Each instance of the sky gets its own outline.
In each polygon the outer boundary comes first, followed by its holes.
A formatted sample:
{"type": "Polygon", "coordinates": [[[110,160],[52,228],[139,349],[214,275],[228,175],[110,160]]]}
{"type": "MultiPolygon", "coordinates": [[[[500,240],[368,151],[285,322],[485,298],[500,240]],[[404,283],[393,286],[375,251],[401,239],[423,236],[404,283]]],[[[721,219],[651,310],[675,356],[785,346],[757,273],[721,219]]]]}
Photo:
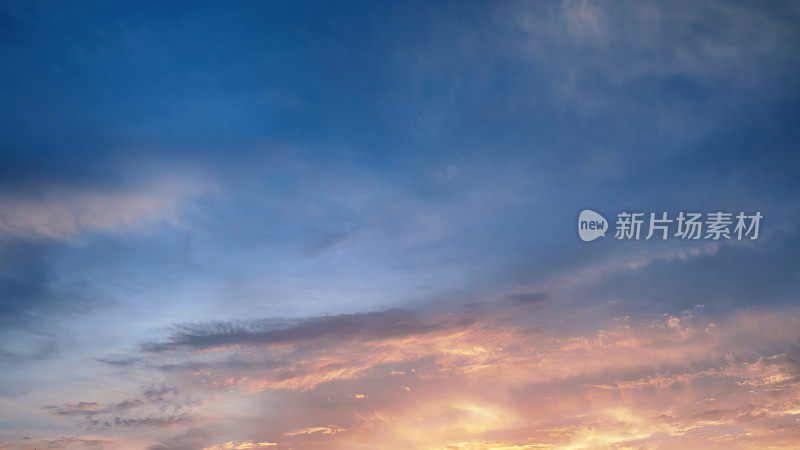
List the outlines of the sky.
{"type": "Polygon", "coordinates": [[[0,1],[0,381],[0,449],[374,449],[797,448],[800,444],[800,9],[798,2],[672,1],[215,2],[0,1]],[[621,212],[730,212],[762,213],[758,239],[614,239],[615,216],[621,212]],[[577,217],[588,208],[610,220],[606,238],[584,243],[577,234],[577,217]]]}

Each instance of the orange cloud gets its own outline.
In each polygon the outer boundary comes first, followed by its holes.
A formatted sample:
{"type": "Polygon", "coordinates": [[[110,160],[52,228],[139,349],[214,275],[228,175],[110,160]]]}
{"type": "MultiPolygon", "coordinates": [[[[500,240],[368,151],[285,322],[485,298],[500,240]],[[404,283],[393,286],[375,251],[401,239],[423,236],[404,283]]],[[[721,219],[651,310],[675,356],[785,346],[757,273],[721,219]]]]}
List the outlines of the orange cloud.
{"type": "Polygon", "coordinates": [[[324,333],[317,339],[290,339],[266,334],[254,330],[233,347],[213,353],[214,360],[200,348],[192,365],[204,367],[192,374],[197,389],[210,389],[237,407],[217,410],[220,415],[245,413],[255,423],[271,420],[269,429],[247,429],[263,440],[295,448],[491,448],[587,448],[597,446],[637,446],[725,448],[733,444],[756,448],[768,442],[777,448],[790,448],[800,443],[800,378],[794,345],[800,334],[796,311],[758,312],[746,310],[712,322],[697,310],[645,320],[620,317],[590,328],[569,324],[538,324],[526,306],[507,306],[420,316],[407,332],[390,333],[356,324],[353,329],[369,330],[352,335],[324,333]],[[330,424],[325,426],[297,427],[310,422],[330,424]]]}
{"type": "Polygon", "coordinates": [[[238,450],[247,449],[264,448],[278,445],[275,443],[265,442],[261,442],[255,443],[251,441],[239,442],[230,441],[225,443],[213,445],[208,447],[204,447],[204,450],[225,450],[229,449],[238,450]]]}
{"type": "MultiPolygon", "coordinates": [[[[197,439],[208,449],[267,444],[277,448],[351,449],[504,449],[622,447],[695,448],[796,448],[800,441],[800,372],[796,343],[800,334],[798,310],[741,311],[710,320],[699,307],[685,313],[645,319],[622,317],[590,322],[577,319],[555,323],[539,321],[534,305],[514,304],[473,306],[436,314],[395,313],[343,316],[312,320],[316,335],[307,332],[308,322],[279,329],[223,326],[171,339],[176,347],[149,353],[166,382],[180,386],[181,396],[164,396],[160,408],[180,399],[199,420],[175,425],[192,437],[191,427],[200,427],[208,435],[197,439]],[[387,317],[395,324],[395,329],[386,329],[387,317]]],[[[97,406],[87,402],[62,405],[64,421],[72,419],[72,411],[97,410],[97,406]]]]}
{"type": "Polygon", "coordinates": [[[302,429],[292,431],[284,433],[284,435],[289,436],[308,435],[316,433],[319,433],[327,435],[332,435],[343,432],[347,430],[337,426],[319,426],[317,427],[310,427],[302,429]]]}

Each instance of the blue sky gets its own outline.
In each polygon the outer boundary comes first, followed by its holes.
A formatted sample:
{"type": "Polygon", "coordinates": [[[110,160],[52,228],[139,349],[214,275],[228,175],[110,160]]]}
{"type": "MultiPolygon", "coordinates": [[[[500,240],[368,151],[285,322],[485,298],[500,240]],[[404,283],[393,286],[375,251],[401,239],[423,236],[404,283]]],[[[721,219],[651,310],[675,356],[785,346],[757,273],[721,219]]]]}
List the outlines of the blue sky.
{"type": "MultiPolygon", "coordinates": [[[[800,195],[800,10],[795,2],[401,2],[171,2],[1,2],[0,10],[0,272],[0,447],[92,445],[120,448],[206,448],[229,441],[347,449],[348,442],[321,444],[299,425],[261,435],[255,428],[229,426],[233,412],[267,420],[262,402],[277,405],[326,386],[272,386],[253,403],[215,417],[205,388],[164,374],[179,363],[151,350],[153,342],[191,342],[187,335],[249,348],[268,330],[293,330],[288,339],[318,339],[313,326],[332,327],[332,343],[343,333],[390,327],[398,310],[413,336],[491,318],[493,326],[527,330],[538,325],[552,338],[565,329],[585,337],[624,317],[647,322],[668,315],[684,319],[701,304],[703,321],[725,323],[740,314],[775,314],[775,319],[741,319],[758,324],[797,315],[800,195]],[[761,237],[753,242],[614,241],[580,242],[575,233],[576,216],[587,207],[613,217],[618,211],[762,211],[761,237]],[[111,409],[96,407],[80,422],[63,404],[110,404],[141,394],[141,406],[165,396],[170,393],[172,413],[119,410],[106,427],[90,424],[111,409]],[[187,442],[192,429],[204,437],[187,442]],[[488,311],[473,315],[474,304],[488,311]]],[[[799,338],[785,327],[787,336],[750,336],[765,347],[747,347],[747,365],[781,354],[799,338]]],[[[382,436],[360,435],[352,423],[347,432],[381,448],[418,448],[382,436]]],[[[250,359],[272,358],[272,350],[257,346],[250,359]]],[[[449,444],[444,438],[426,436],[428,445],[449,444]]],[[[249,375],[245,366],[219,379],[249,375]]],[[[504,443],[525,444],[509,434],[504,443]]],[[[349,436],[335,430],[322,437],[349,436]]]]}

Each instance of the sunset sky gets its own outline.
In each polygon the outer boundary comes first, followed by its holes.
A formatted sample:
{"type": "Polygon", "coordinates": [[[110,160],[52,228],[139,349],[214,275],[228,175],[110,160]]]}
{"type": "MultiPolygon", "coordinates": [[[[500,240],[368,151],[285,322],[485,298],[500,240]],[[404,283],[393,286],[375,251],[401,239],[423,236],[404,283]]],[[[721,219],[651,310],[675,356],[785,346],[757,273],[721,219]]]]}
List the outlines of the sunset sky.
{"type": "Polygon", "coordinates": [[[144,2],[0,1],[0,381],[0,449],[220,450],[225,449],[665,449],[800,448],[800,4],[796,1],[523,1],[319,2],[292,1],[144,2]],[[599,211],[611,222],[619,212],[760,212],[763,216],[758,239],[617,239],[579,240],[576,221],[583,209],[599,211]]]}

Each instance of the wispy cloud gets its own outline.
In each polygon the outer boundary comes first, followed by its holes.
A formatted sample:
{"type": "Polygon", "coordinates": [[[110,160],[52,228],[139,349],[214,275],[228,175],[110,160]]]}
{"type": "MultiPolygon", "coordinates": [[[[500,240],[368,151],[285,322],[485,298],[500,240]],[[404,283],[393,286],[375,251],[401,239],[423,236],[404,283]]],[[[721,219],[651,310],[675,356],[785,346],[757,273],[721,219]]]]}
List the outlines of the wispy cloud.
{"type": "Polygon", "coordinates": [[[177,177],[157,181],[138,188],[127,190],[106,190],[65,186],[46,186],[34,193],[24,192],[7,192],[0,195],[0,238],[49,239],[63,239],[85,232],[108,231],[119,231],[132,228],[141,224],[162,221],[177,222],[176,212],[183,202],[210,191],[211,187],[191,178],[177,177]]]}
{"type": "Polygon", "coordinates": [[[690,89],[693,83],[703,84],[723,81],[740,87],[753,86],[753,76],[761,76],[759,61],[776,69],[773,76],[787,69],[783,65],[788,58],[792,58],[797,37],[790,24],[800,11],[791,3],[760,7],[753,5],[706,1],[696,2],[676,8],[657,2],[627,2],[624,7],[614,8],[583,0],[567,0],[548,5],[520,2],[505,3],[497,8],[496,20],[521,34],[523,38],[504,41],[513,47],[513,57],[522,58],[561,75],[551,77],[554,97],[565,104],[593,114],[623,102],[629,107],[648,100],[650,94],[629,95],[631,90],[638,90],[649,81],[658,80],[666,90],[670,87],[690,89]]]}
{"type": "Polygon", "coordinates": [[[45,439],[25,439],[25,442],[20,443],[0,442],[0,449],[4,449],[27,450],[32,448],[53,449],[51,448],[64,449],[97,449],[112,448],[121,444],[124,446],[116,448],[122,448],[129,449],[134,448],[117,440],[104,438],[100,436],[86,435],[84,436],[63,436],[55,438],[45,439]]]}

